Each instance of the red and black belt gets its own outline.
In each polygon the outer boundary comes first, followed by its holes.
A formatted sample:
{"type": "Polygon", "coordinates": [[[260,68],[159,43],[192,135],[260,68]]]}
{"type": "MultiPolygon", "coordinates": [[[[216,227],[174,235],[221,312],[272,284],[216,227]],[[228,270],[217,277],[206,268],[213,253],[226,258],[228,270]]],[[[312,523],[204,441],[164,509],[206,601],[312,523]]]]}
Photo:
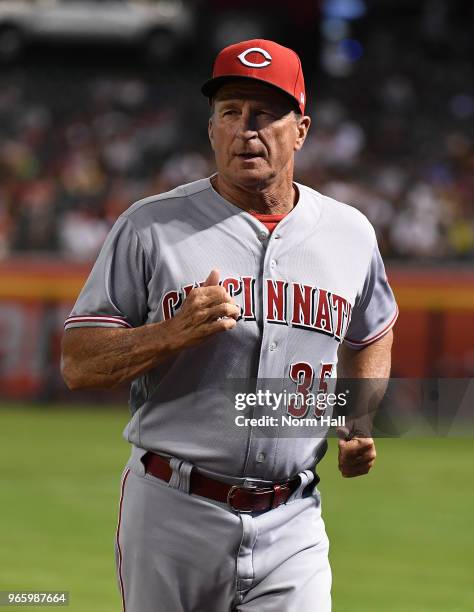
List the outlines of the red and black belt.
{"type": "MultiPolygon", "coordinates": [[[[193,470],[190,476],[190,493],[228,504],[234,510],[240,512],[254,512],[267,511],[285,503],[300,484],[300,478],[296,477],[284,482],[263,487],[253,487],[233,485],[210,478],[193,470]]],[[[166,482],[170,481],[172,474],[172,469],[167,459],[149,451],[142,459],[146,472],[166,482]]],[[[310,486],[312,491],[320,479],[316,476],[310,486]]]]}

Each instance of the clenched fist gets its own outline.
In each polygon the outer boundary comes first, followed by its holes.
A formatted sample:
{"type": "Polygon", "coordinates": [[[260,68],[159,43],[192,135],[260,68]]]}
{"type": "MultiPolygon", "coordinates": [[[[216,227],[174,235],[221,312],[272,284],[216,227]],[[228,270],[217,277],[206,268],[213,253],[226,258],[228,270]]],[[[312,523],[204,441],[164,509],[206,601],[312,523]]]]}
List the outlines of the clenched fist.
{"type": "Polygon", "coordinates": [[[373,439],[369,437],[357,437],[357,435],[347,440],[350,431],[346,428],[341,427],[337,431],[339,438],[338,444],[339,450],[338,460],[339,464],[339,469],[343,477],[354,477],[367,474],[373,466],[375,462],[376,456],[375,444],[373,439]]]}
{"type": "Polygon", "coordinates": [[[179,312],[167,322],[167,328],[166,332],[169,339],[169,344],[172,350],[179,350],[196,345],[213,334],[235,328],[237,319],[240,315],[240,309],[230,295],[219,283],[219,270],[213,269],[201,288],[197,287],[191,290],[179,312]]]}

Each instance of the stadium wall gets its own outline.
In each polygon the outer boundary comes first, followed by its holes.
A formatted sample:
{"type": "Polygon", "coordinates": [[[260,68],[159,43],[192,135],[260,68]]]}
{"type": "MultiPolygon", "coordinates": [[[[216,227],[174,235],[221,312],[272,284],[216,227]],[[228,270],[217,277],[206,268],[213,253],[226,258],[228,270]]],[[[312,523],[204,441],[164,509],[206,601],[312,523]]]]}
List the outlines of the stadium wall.
{"type": "MultiPolygon", "coordinates": [[[[18,258],[0,263],[0,396],[21,399],[60,399],[68,397],[68,392],[60,376],[60,343],[64,321],[90,269],[90,264],[75,264],[49,259],[18,258]]],[[[386,268],[400,308],[400,316],[395,328],[392,375],[399,377],[459,377],[472,376],[474,372],[474,272],[468,270],[435,267],[417,268],[392,265],[386,268]]]]}

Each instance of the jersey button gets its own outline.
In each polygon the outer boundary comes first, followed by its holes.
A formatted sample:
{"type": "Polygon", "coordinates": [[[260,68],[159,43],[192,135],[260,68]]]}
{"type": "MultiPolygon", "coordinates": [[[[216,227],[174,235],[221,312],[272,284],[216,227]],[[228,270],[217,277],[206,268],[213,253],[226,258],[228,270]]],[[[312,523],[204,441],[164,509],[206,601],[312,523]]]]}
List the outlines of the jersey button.
{"type": "Polygon", "coordinates": [[[272,342],[269,346],[270,351],[272,351],[276,350],[277,346],[277,343],[276,342],[272,342]]]}
{"type": "Polygon", "coordinates": [[[256,459],[258,464],[264,462],[266,458],[266,454],[263,452],[259,452],[256,459]]]}
{"type": "Polygon", "coordinates": [[[273,258],[270,262],[270,266],[271,268],[275,268],[276,266],[276,262],[273,258]]]}
{"type": "Polygon", "coordinates": [[[268,234],[265,232],[263,231],[259,233],[259,239],[262,241],[266,240],[268,238],[268,234]]]}

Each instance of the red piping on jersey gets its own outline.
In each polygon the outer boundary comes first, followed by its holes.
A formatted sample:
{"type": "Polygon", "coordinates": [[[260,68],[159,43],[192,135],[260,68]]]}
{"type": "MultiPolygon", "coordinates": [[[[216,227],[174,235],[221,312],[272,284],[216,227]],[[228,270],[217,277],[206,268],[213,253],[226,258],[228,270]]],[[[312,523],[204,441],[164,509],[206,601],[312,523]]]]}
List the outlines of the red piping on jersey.
{"type": "Polygon", "coordinates": [[[122,574],[122,552],[119,541],[121,523],[122,515],[122,507],[124,494],[125,484],[127,479],[130,472],[129,468],[124,475],[121,486],[121,491],[119,507],[119,515],[117,528],[116,535],[116,540],[118,552],[118,571],[121,597],[122,601],[123,612],[126,612],[125,601],[124,588],[122,574]]]}
{"type": "Polygon", "coordinates": [[[345,341],[351,344],[358,346],[364,346],[372,343],[379,339],[388,332],[395,323],[398,317],[399,313],[398,304],[396,308],[395,314],[388,324],[379,332],[374,336],[363,341],[357,341],[348,339],[350,338],[345,338],[345,341]]]}
{"type": "Polygon", "coordinates": [[[90,322],[103,322],[114,323],[121,326],[131,328],[132,326],[126,321],[123,318],[107,316],[91,315],[85,315],[83,316],[76,316],[70,317],[64,322],[65,327],[69,324],[73,323],[90,322]]]}

